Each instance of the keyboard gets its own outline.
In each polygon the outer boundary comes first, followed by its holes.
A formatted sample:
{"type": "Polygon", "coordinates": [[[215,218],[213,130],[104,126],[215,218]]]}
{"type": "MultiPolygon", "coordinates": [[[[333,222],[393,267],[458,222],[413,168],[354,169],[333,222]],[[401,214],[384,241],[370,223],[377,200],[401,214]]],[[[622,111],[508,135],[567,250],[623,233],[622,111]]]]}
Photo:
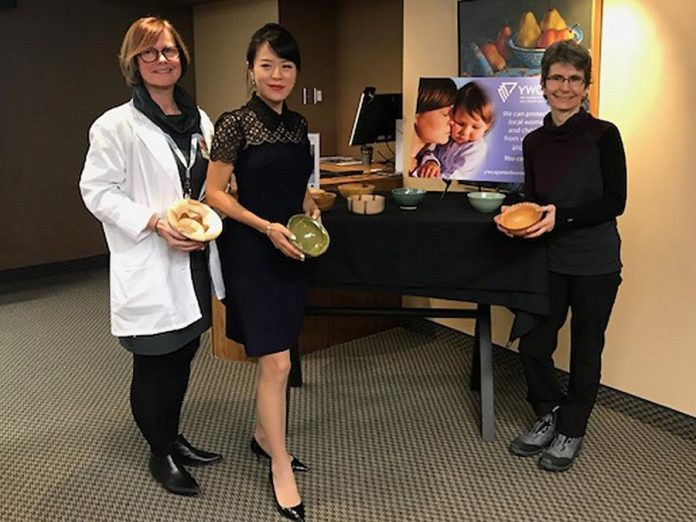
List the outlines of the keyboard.
{"type": "Polygon", "coordinates": [[[334,165],[339,166],[352,166],[359,165],[363,162],[354,158],[348,157],[334,156],[336,157],[324,157],[320,158],[320,163],[325,163],[334,165]]]}

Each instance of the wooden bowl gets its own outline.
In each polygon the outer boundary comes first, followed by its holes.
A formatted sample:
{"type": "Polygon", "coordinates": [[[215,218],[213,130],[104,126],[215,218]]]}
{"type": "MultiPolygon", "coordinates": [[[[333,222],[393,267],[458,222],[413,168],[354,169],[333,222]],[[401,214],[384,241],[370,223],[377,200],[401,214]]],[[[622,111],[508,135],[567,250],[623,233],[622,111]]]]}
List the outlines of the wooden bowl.
{"type": "Polygon", "coordinates": [[[373,215],[383,212],[385,207],[385,197],[380,195],[366,194],[360,194],[348,197],[347,199],[347,203],[349,211],[356,214],[373,215]]]}
{"type": "Polygon", "coordinates": [[[527,202],[514,204],[501,214],[498,221],[500,225],[513,235],[518,236],[523,236],[528,228],[537,223],[542,217],[543,212],[541,207],[535,203],[527,202]]]}
{"type": "Polygon", "coordinates": [[[310,190],[310,194],[319,209],[323,212],[330,210],[334,204],[337,196],[336,193],[328,192],[322,190],[318,191],[310,190]]]}
{"type": "Polygon", "coordinates": [[[205,204],[193,199],[184,198],[176,201],[166,210],[167,220],[170,226],[186,237],[192,240],[203,242],[211,241],[219,236],[222,231],[222,220],[212,208],[205,204]]]}
{"type": "Polygon", "coordinates": [[[348,183],[339,185],[338,186],[338,190],[341,195],[346,198],[357,195],[372,194],[376,186],[362,183],[348,183]]]}

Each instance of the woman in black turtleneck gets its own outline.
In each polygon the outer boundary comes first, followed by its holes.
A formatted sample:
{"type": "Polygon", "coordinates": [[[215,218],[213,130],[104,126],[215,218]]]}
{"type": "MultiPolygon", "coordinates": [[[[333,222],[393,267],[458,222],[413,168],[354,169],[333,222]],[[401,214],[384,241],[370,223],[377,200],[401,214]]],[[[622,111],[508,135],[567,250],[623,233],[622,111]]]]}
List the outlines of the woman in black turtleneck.
{"type": "Polygon", "coordinates": [[[620,240],[615,218],[623,213],[626,197],[626,160],[619,131],[613,124],[595,118],[583,109],[591,79],[591,58],[586,49],[572,41],[563,41],[548,47],[542,61],[542,89],[551,109],[542,127],[529,134],[523,142],[526,199],[542,204],[545,214],[541,221],[526,231],[526,238],[544,238],[548,247],[550,315],[520,340],[519,350],[528,388],[527,397],[538,418],[532,427],[513,441],[508,449],[518,456],[540,455],[539,466],[550,471],[564,471],[570,467],[581,448],[589,417],[594,406],[601,375],[601,355],[604,345],[604,335],[621,279],[620,240]],[[570,378],[567,392],[562,392],[556,377],[552,355],[556,348],[558,331],[565,322],[569,308],[572,312],[570,378]]]}
{"type": "MultiPolygon", "coordinates": [[[[110,110],[97,119],[90,130],[90,146],[79,186],[86,206],[102,222],[110,253],[111,329],[123,347],[133,353],[133,371],[130,396],[132,412],[137,425],[150,446],[149,468],[152,476],[171,493],[193,496],[199,492],[198,484],[184,467],[211,464],[220,461],[221,455],[194,448],[179,432],[179,421],[183,400],[188,386],[191,362],[198,348],[201,334],[211,325],[211,281],[222,281],[216,254],[209,257],[207,244],[186,239],[167,224],[166,210],[175,200],[185,197],[199,199],[202,195],[207,165],[207,144],[204,136],[212,135],[212,123],[177,83],[189,64],[188,51],[179,34],[168,21],[153,17],[136,20],[126,33],[121,49],[120,64],[127,83],[134,88],[132,101],[110,110]]],[[[222,285],[215,285],[218,296],[222,296],[222,285]]]]}

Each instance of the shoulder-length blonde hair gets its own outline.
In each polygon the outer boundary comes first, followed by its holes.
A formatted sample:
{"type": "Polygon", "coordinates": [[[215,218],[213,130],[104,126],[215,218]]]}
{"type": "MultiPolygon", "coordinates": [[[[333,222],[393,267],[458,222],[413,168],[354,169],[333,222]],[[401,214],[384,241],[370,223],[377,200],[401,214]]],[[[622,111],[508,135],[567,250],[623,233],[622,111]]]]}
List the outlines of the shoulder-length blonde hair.
{"type": "Polygon", "coordinates": [[[172,36],[179,51],[179,57],[183,76],[187,70],[190,59],[189,51],[178,32],[168,20],[156,17],[143,17],[133,22],[125,34],[121,47],[119,58],[120,67],[127,84],[133,86],[140,84],[142,80],[138,71],[137,56],[143,51],[154,46],[163,32],[167,31],[172,36]]]}

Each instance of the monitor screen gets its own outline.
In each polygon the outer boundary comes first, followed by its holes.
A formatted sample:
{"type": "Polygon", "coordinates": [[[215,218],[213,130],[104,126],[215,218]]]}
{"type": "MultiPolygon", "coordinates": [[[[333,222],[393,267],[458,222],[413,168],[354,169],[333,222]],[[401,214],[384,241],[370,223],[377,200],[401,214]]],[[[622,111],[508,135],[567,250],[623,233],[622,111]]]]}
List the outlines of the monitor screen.
{"type": "Polygon", "coordinates": [[[361,94],[349,142],[350,146],[394,141],[396,136],[396,120],[402,118],[402,95],[398,93],[376,93],[374,87],[367,87],[361,94]]]}

